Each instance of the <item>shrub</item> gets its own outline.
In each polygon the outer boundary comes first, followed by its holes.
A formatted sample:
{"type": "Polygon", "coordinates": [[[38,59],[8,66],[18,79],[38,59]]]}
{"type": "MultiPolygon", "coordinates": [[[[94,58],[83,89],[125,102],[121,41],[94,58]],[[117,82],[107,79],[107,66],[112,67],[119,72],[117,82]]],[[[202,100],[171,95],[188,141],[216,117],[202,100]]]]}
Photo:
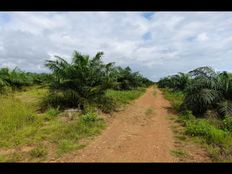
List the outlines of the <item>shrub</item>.
{"type": "Polygon", "coordinates": [[[88,113],[86,114],[81,116],[81,118],[80,118],[82,122],[86,123],[93,122],[97,121],[98,117],[97,119],[97,114],[95,113],[88,113]]]}
{"type": "Polygon", "coordinates": [[[232,117],[227,117],[229,116],[225,117],[225,119],[223,121],[225,129],[232,132],[232,117]]]}

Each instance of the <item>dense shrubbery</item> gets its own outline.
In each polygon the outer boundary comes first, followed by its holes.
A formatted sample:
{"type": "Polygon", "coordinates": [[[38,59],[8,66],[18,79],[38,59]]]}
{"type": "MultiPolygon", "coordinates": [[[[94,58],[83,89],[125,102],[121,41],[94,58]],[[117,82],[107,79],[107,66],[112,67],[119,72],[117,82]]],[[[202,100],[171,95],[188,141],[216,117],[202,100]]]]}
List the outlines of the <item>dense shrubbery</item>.
{"type": "Polygon", "coordinates": [[[185,134],[196,137],[200,142],[204,144],[213,160],[218,161],[231,161],[232,157],[232,153],[231,149],[232,141],[231,135],[232,129],[232,118],[230,112],[230,105],[227,103],[229,99],[228,93],[229,89],[229,81],[230,74],[225,72],[221,73],[215,73],[211,72],[212,68],[206,68],[208,73],[204,73],[200,72],[205,68],[198,68],[194,74],[195,75],[201,76],[193,78],[190,74],[189,85],[185,86],[184,90],[177,89],[170,86],[166,86],[167,84],[164,79],[161,82],[160,87],[167,87],[162,89],[164,95],[171,103],[174,110],[178,112],[178,121],[185,126],[185,134]],[[213,90],[220,95],[221,98],[210,103],[210,100],[217,96],[217,95],[212,92],[213,90]],[[204,113],[195,112],[199,111],[197,107],[205,108],[204,113]],[[190,101],[192,102],[186,103],[186,98],[191,96],[190,101]],[[223,87],[220,85],[224,85],[227,84],[227,87],[223,87]],[[195,92],[190,90],[195,88],[195,92]],[[219,82],[224,81],[224,84],[219,82]],[[197,118],[200,116],[205,116],[203,117],[197,118]],[[209,97],[211,99],[206,99],[209,97]],[[209,92],[211,89],[211,93],[209,92]]]}
{"type": "Polygon", "coordinates": [[[232,75],[227,72],[217,73],[210,67],[201,67],[187,73],[180,73],[177,75],[171,76],[161,79],[158,83],[158,87],[166,87],[175,90],[181,91],[185,94],[185,98],[183,104],[184,105],[196,115],[200,116],[205,114],[209,110],[215,110],[221,118],[222,117],[232,115],[232,75]]]}

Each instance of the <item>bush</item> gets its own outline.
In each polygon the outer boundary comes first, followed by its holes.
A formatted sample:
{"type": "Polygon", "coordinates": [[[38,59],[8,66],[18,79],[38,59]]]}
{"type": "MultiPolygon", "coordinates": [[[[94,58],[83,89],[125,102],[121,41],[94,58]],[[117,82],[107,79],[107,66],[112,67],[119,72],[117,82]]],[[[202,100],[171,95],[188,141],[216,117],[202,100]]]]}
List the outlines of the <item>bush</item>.
{"type": "Polygon", "coordinates": [[[106,96],[101,98],[98,100],[97,108],[98,107],[102,112],[106,113],[110,113],[114,111],[116,111],[116,109],[118,106],[117,102],[111,97],[106,96]]]}
{"type": "Polygon", "coordinates": [[[223,121],[225,129],[232,132],[232,117],[227,117],[229,116],[225,117],[225,119],[223,121]]]}
{"type": "Polygon", "coordinates": [[[86,123],[93,122],[97,121],[98,120],[97,115],[96,113],[88,113],[86,114],[81,116],[81,118],[80,118],[82,122],[86,123]]]}
{"type": "Polygon", "coordinates": [[[197,119],[196,120],[192,120],[187,122],[186,133],[189,135],[193,136],[197,136],[204,137],[208,143],[220,144],[226,142],[227,139],[228,141],[229,136],[228,132],[218,129],[211,125],[207,120],[197,119]]]}

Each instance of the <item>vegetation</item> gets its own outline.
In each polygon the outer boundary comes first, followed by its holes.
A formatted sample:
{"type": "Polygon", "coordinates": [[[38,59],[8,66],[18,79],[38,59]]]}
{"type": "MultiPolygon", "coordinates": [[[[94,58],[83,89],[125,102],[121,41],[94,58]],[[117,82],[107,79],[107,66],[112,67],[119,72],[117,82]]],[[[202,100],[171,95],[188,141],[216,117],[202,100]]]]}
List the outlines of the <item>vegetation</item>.
{"type": "Polygon", "coordinates": [[[231,84],[231,74],[227,72],[216,72],[210,67],[202,67],[194,70],[184,75],[180,75],[170,76],[166,78],[161,79],[158,83],[159,87],[161,87],[163,92],[165,96],[171,103],[174,110],[178,112],[179,116],[179,120],[185,127],[185,133],[190,136],[198,138],[202,144],[206,147],[213,160],[220,161],[232,161],[232,152],[230,149],[232,142],[231,132],[232,119],[231,106],[230,104],[231,100],[230,96],[231,84]],[[181,81],[183,77],[185,83],[176,83],[181,81]],[[186,80],[188,76],[187,83],[186,80]]]}
{"type": "Polygon", "coordinates": [[[128,103],[141,95],[145,92],[145,88],[153,84],[153,82],[144,77],[137,72],[133,72],[129,67],[124,68],[117,66],[112,63],[105,64],[101,60],[103,53],[99,52],[92,59],[87,55],[83,55],[75,51],[70,63],[63,58],[56,56],[55,60],[46,61],[45,65],[50,71],[50,73],[37,73],[25,72],[17,68],[12,70],[8,68],[0,68],[0,147],[2,151],[6,151],[6,154],[0,154],[0,161],[23,161],[21,160],[36,161],[45,160],[48,158],[56,158],[73,150],[83,148],[86,144],[80,140],[99,134],[106,126],[104,119],[99,117],[99,110],[107,113],[118,110],[117,108],[128,103]],[[33,147],[28,151],[23,151],[29,147],[33,147]],[[71,113],[70,108],[76,111],[71,113]],[[69,117],[70,113],[73,117],[69,117]]]}
{"type": "Polygon", "coordinates": [[[192,111],[194,115],[200,117],[207,113],[207,111],[212,111],[220,117],[223,118],[226,116],[232,115],[232,100],[231,96],[232,88],[232,75],[227,72],[221,72],[216,73],[211,67],[200,67],[186,74],[182,73],[172,76],[167,77],[160,80],[158,84],[160,88],[166,87],[171,89],[175,91],[182,91],[185,95],[183,106],[192,111]]]}
{"type": "Polygon", "coordinates": [[[75,51],[72,58],[72,62],[70,64],[64,59],[60,57],[56,56],[57,60],[51,61],[52,60],[47,61],[46,66],[52,71],[52,75],[54,76],[53,80],[50,84],[50,93],[45,102],[45,106],[49,105],[55,107],[77,107],[82,110],[84,110],[90,105],[97,105],[100,109],[103,103],[113,103],[105,94],[108,88],[109,89],[127,90],[150,85],[152,82],[146,79],[137,73],[132,73],[130,68],[128,67],[124,69],[120,67],[114,67],[114,63],[105,64],[100,60],[104,52],[99,52],[92,59],[87,55],[83,55],[75,51]]]}

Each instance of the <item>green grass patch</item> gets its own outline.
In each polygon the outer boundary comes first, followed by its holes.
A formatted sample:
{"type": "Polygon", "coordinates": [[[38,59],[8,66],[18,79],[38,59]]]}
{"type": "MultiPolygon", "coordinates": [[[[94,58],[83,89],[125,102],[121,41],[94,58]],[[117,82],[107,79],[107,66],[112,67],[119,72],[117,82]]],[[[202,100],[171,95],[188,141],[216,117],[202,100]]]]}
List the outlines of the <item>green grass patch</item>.
{"type": "Polygon", "coordinates": [[[115,101],[116,101],[117,104],[122,105],[127,104],[131,101],[139,97],[144,93],[146,89],[144,88],[137,88],[139,89],[131,90],[107,90],[106,95],[106,96],[110,97],[115,101]]]}
{"type": "Polygon", "coordinates": [[[18,99],[26,105],[35,111],[40,110],[40,107],[43,97],[47,95],[48,93],[48,89],[47,87],[39,86],[31,86],[29,87],[25,87],[24,90],[16,91],[14,94],[15,98],[18,99]]]}
{"type": "Polygon", "coordinates": [[[179,111],[180,109],[181,104],[183,103],[184,97],[184,93],[180,91],[173,91],[170,89],[166,88],[162,88],[161,90],[163,93],[165,98],[170,101],[171,104],[174,110],[179,111]]]}
{"type": "Polygon", "coordinates": [[[83,148],[86,146],[83,144],[78,144],[70,140],[64,139],[65,140],[61,140],[58,145],[57,147],[57,151],[56,152],[58,156],[60,156],[71,151],[83,148]]]}
{"type": "Polygon", "coordinates": [[[175,149],[177,150],[172,150],[171,153],[173,156],[181,158],[182,157],[187,157],[190,155],[186,154],[188,153],[181,149],[175,149]]]}
{"type": "Polygon", "coordinates": [[[220,145],[218,144],[226,143],[230,137],[230,136],[229,132],[225,131],[222,130],[217,128],[210,124],[207,120],[201,119],[195,119],[197,120],[192,120],[187,122],[186,130],[186,134],[190,135],[191,136],[199,136],[205,138],[206,142],[210,144],[211,143],[216,144],[220,145]]]}

